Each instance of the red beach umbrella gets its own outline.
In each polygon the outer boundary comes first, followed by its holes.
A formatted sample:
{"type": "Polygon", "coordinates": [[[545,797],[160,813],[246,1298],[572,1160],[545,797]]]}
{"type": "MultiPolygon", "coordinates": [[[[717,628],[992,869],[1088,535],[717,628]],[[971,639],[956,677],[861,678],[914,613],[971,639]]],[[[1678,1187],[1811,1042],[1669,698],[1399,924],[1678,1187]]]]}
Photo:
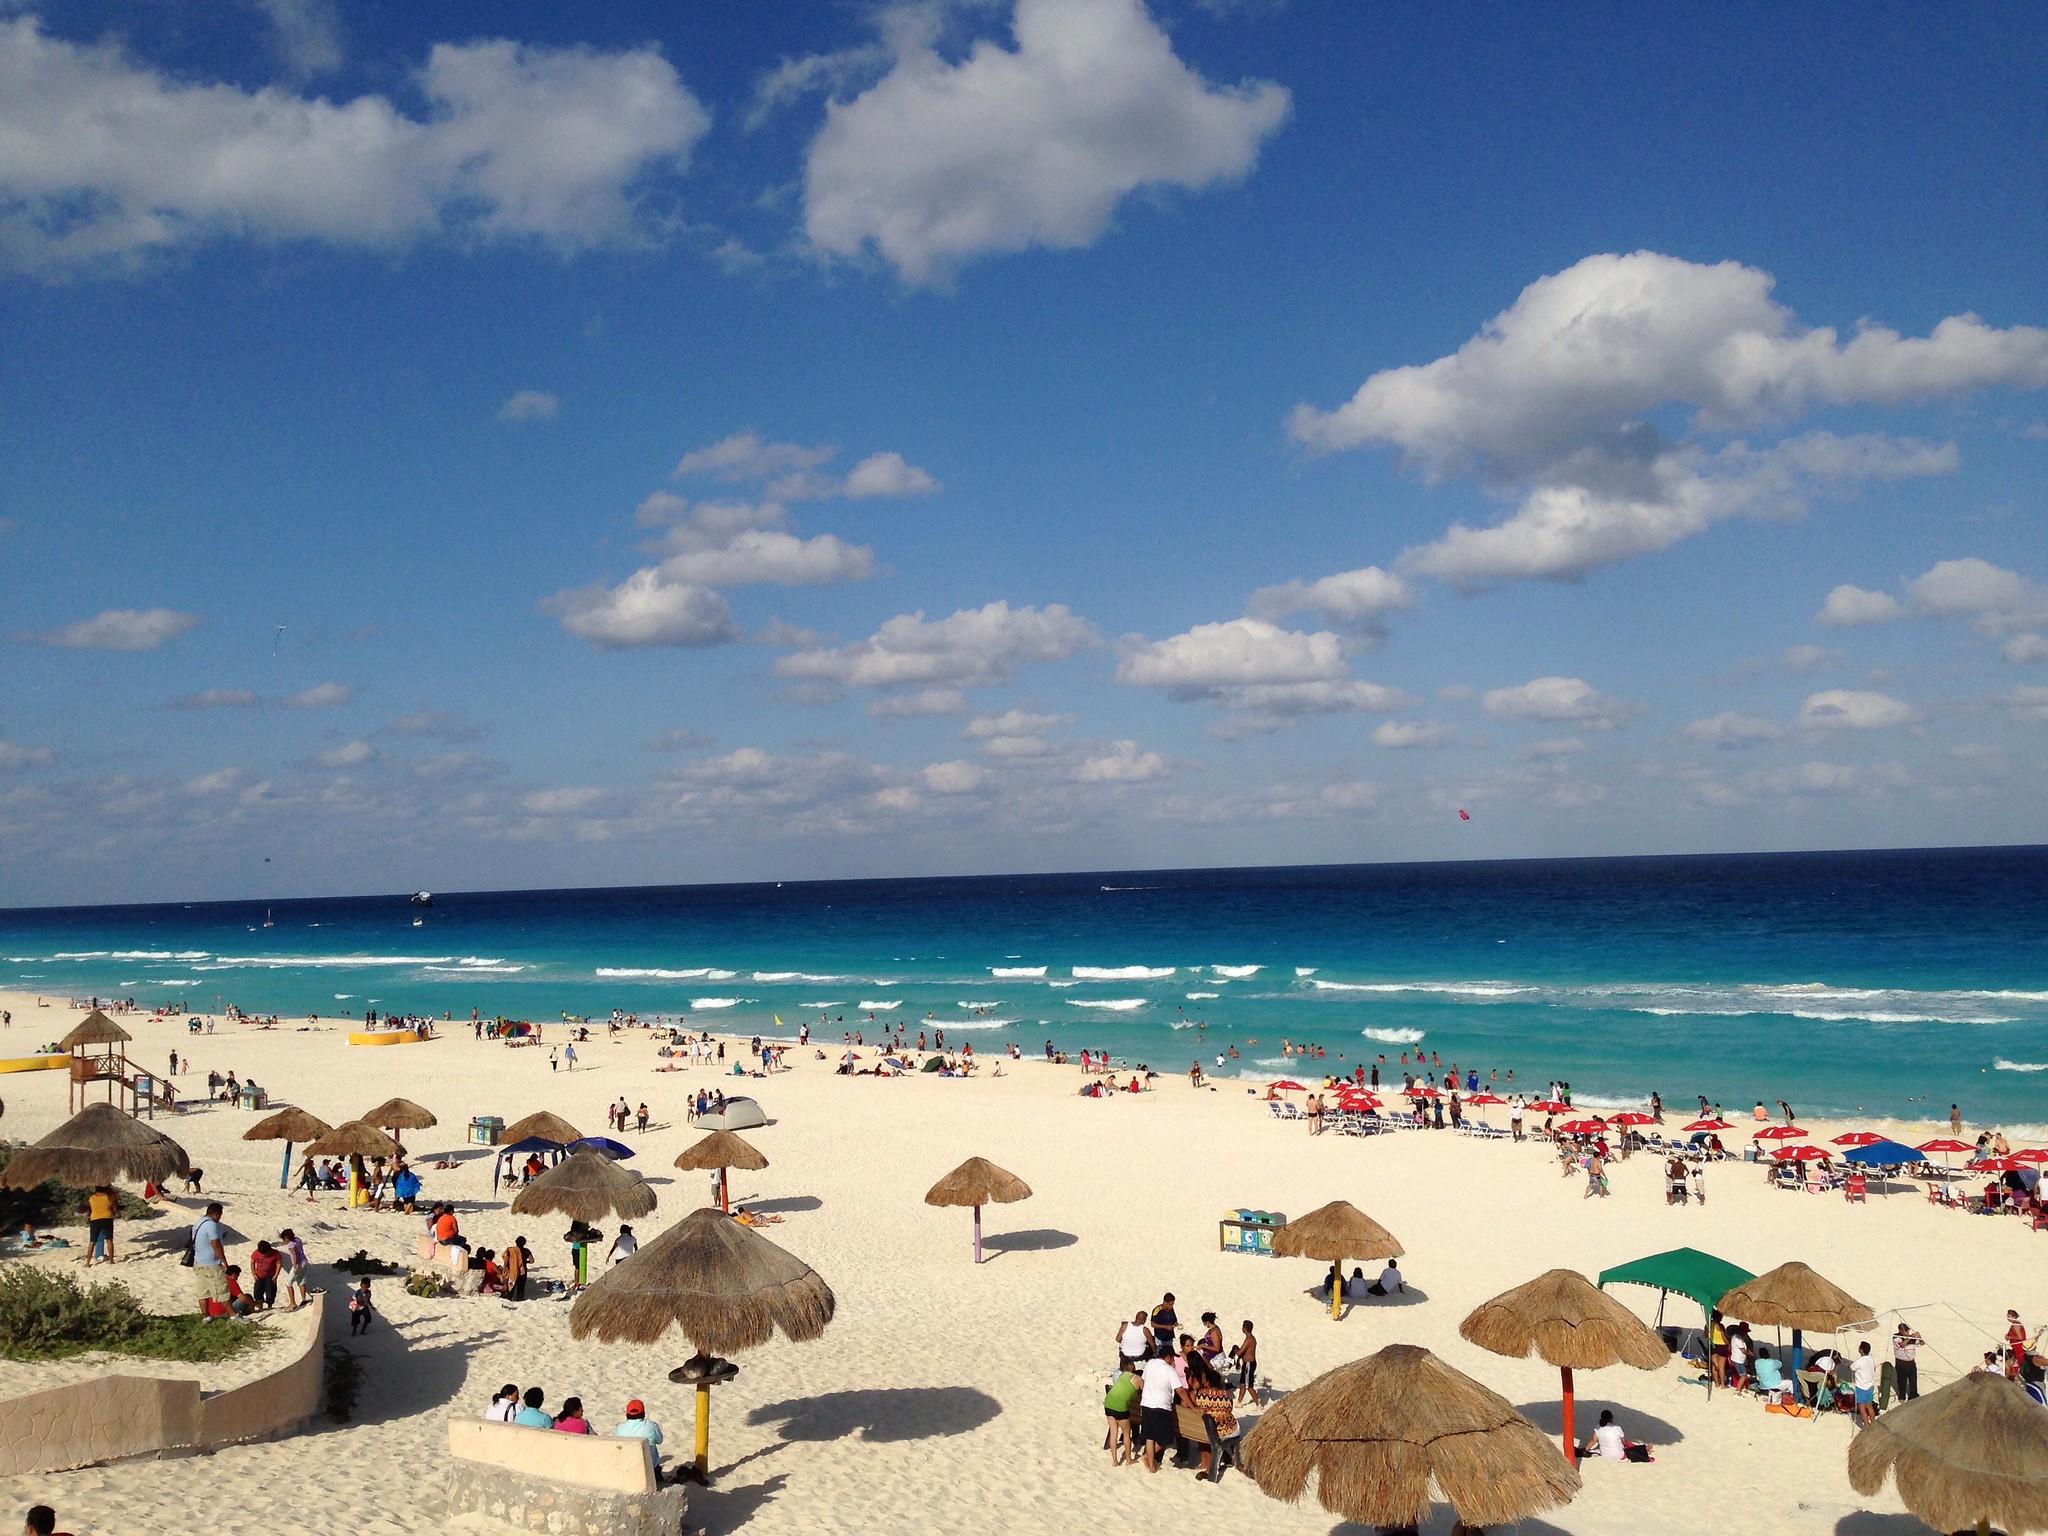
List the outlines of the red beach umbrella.
{"type": "Polygon", "coordinates": [[[1773,1125],[1755,1133],[1753,1139],[1762,1141],[1769,1140],[1787,1140],[1806,1136],[1808,1133],[1805,1129],[1787,1125],[1773,1125]]]}
{"type": "Polygon", "coordinates": [[[1852,1131],[1832,1138],[1832,1144],[1842,1146],[1866,1146],[1888,1139],[1878,1133],[1870,1131],[1852,1131]]]}
{"type": "Polygon", "coordinates": [[[1976,1148],[1974,1143],[1966,1142],[1951,1138],[1940,1138],[1918,1145],[1915,1149],[1924,1152],[1955,1153],[1953,1152],[1974,1152],[1976,1148]]]}
{"type": "Polygon", "coordinates": [[[1465,1100],[1465,1104],[1481,1106],[1506,1104],[1506,1100],[1490,1092],[1482,1092],[1470,1096],[1465,1100]]]}
{"type": "Polygon", "coordinates": [[[1681,1128],[1688,1132],[1717,1132],[1734,1128],[1733,1124],[1717,1117],[1710,1117],[1694,1120],[1681,1128]]]}
{"type": "Polygon", "coordinates": [[[1829,1159],[1831,1155],[1824,1149],[1810,1144],[1779,1148],[1773,1151],[1773,1157],[1778,1160],[1803,1162],[1829,1159]]]}
{"type": "Polygon", "coordinates": [[[1282,1079],[1270,1082],[1266,1085],[1269,1090],[1286,1091],[1304,1091],[1304,1085],[1289,1079],[1282,1079]]]}
{"type": "Polygon", "coordinates": [[[1406,1096],[1412,1098],[1433,1099],[1442,1098],[1441,1092],[1433,1087],[1419,1086],[1404,1090],[1406,1096]]]}
{"type": "Polygon", "coordinates": [[[1974,1172],[2009,1172],[2016,1171],[2025,1165],[2013,1157],[1994,1157],[1972,1161],[1966,1165],[1966,1170],[1974,1172]]]}
{"type": "Polygon", "coordinates": [[[1606,1130],[1606,1122],[1597,1118],[1568,1121],[1559,1128],[1563,1133],[1573,1135],[1596,1135],[1606,1130]]]}
{"type": "Polygon", "coordinates": [[[1632,1126],[1650,1125],[1656,1123],[1653,1116],[1643,1112],[1633,1111],[1624,1111],[1609,1117],[1608,1123],[1617,1125],[1632,1126]]]}
{"type": "Polygon", "coordinates": [[[1554,1114],[1568,1111],[1571,1107],[1562,1101],[1553,1099],[1533,1102],[1528,1107],[1533,1110],[1546,1114],[1554,1114]]]}
{"type": "Polygon", "coordinates": [[[2011,1160],[2018,1163],[2039,1165],[2048,1163],[2048,1149],[2030,1148],[2011,1153],[2011,1160]]]}

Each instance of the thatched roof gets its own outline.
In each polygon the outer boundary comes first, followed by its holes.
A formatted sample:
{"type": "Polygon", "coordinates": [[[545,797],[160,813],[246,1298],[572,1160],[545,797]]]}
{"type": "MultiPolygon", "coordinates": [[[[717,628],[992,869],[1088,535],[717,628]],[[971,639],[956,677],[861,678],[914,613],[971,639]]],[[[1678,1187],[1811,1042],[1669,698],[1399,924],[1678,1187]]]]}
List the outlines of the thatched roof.
{"type": "Polygon", "coordinates": [[[685,1171],[729,1168],[757,1171],[767,1168],[769,1164],[765,1156],[737,1134],[721,1130],[706,1135],[675,1158],[674,1166],[685,1171]]]}
{"type": "Polygon", "coordinates": [[[594,1222],[614,1214],[628,1221],[648,1214],[656,1207],[656,1191],[638,1175],[621,1168],[597,1151],[585,1149],[574,1152],[519,1191],[512,1204],[514,1214],[537,1215],[559,1212],[579,1221],[594,1222]]]}
{"type": "Polygon", "coordinates": [[[1669,1352],[1659,1335],[1622,1304],[1575,1271],[1559,1267],[1480,1305],[1460,1323],[1460,1335],[1480,1347],[1510,1358],[1524,1358],[1533,1352],[1552,1366],[1594,1370],[1622,1362],[1644,1370],[1661,1368],[1669,1361],[1669,1352]]]}
{"type": "Polygon", "coordinates": [[[2048,1413],[2028,1398],[2020,1385],[1987,1373],[1972,1373],[1920,1398],[1896,1406],[1858,1433],[1848,1449],[1848,1477],[1859,1494],[1876,1494],[1889,1470],[1900,1499],[1915,1515],[1942,1531],[1970,1529],[1982,1520],[2010,1532],[2048,1529],[2048,1413]]]}
{"type": "Polygon", "coordinates": [[[819,1337],[837,1306],[831,1289],[809,1266],[756,1231],[711,1208],[698,1209],[592,1284],[576,1301],[569,1316],[572,1337],[651,1345],[673,1324],[703,1353],[727,1354],[766,1343],[778,1329],[795,1343],[819,1337]]]}
{"type": "Polygon", "coordinates": [[[528,1115],[505,1127],[501,1135],[501,1143],[508,1145],[532,1137],[537,1137],[563,1145],[582,1139],[582,1133],[567,1121],[550,1112],[540,1111],[528,1115]]]}
{"type": "Polygon", "coordinates": [[[49,1180],[86,1187],[122,1179],[163,1181],[188,1171],[191,1163],[183,1146],[109,1103],[93,1104],[11,1159],[0,1182],[11,1188],[30,1188],[49,1180]]]}
{"type": "Polygon", "coordinates": [[[1243,1470],[1270,1496],[1292,1503],[1302,1497],[1313,1474],[1319,1503],[1333,1514],[1374,1527],[1404,1527],[1422,1523],[1429,1515],[1433,1487],[1468,1526],[1503,1525],[1567,1503],[1580,1488],[1580,1479],[1553,1442],[1497,1394],[1415,1345],[1398,1344],[1331,1371],[1279,1399],[1246,1435],[1242,1449],[1243,1470]]]}
{"type": "Polygon", "coordinates": [[[395,1096],[358,1117],[362,1123],[381,1128],[410,1129],[423,1129],[438,1125],[437,1117],[431,1112],[415,1102],[395,1096]]]}
{"type": "Polygon", "coordinates": [[[130,1042],[133,1037],[99,1010],[95,1009],[58,1042],[60,1049],[69,1051],[81,1046],[130,1042]]]}
{"type": "Polygon", "coordinates": [[[282,1140],[290,1142],[310,1142],[327,1135],[333,1128],[317,1117],[298,1107],[285,1107],[276,1111],[245,1131],[242,1140],[249,1141],[282,1140]]]}
{"type": "Polygon", "coordinates": [[[993,1203],[1010,1203],[1029,1198],[1033,1192],[1023,1180],[980,1157],[972,1157],[944,1177],[927,1192],[924,1203],[935,1206],[978,1206],[993,1203]]]}
{"type": "Polygon", "coordinates": [[[1314,1258],[1333,1261],[1348,1259],[1366,1260],[1399,1257],[1406,1251],[1391,1233],[1346,1201],[1332,1201],[1301,1218],[1287,1222],[1273,1232],[1273,1250],[1276,1255],[1314,1258]]]}
{"type": "Polygon", "coordinates": [[[1732,1288],[1721,1297],[1717,1308],[1726,1316],[1758,1324],[1775,1325],[1831,1334],[1854,1324],[1874,1321],[1873,1309],[1855,1299],[1803,1263],[1794,1260],[1732,1288]]]}
{"type": "Polygon", "coordinates": [[[360,1121],[349,1121],[335,1127],[303,1149],[306,1156],[332,1156],[395,1157],[401,1154],[398,1144],[382,1130],[360,1121]]]}

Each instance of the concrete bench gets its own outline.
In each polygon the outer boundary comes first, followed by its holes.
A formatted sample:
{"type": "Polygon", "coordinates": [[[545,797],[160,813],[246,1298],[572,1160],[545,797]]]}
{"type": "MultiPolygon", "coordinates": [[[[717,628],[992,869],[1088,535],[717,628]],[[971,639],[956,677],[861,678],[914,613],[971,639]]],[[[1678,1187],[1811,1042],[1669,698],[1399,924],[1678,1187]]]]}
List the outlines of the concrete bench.
{"type": "Polygon", "coordinates": [[[450,1515],[465,1528],[542,1531],[577,1536],[677,1536],[687,1515],[687,1491],[681,1485],[658,1486],[653,1449],[645,1440],[576,1434],[463,1417],[449,1420],[450,1515]]]}

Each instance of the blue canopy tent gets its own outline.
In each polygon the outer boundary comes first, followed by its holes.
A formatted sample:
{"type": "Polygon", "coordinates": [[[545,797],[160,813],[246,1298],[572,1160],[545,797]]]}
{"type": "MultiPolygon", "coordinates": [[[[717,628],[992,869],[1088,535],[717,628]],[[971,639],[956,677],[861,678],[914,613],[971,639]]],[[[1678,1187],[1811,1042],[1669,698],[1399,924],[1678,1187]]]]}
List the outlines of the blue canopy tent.
{"type": "MultiPolygon", "coordinates": [[[[1895,1169],[1924,1161],[1925,1154],[1910,1146],[1893,1140],[1883,1140],[1851,1148],[1844,1155],[1844,1162],[1881,1169],[1895,1169]]],[[[1880,1193],[1888,1197],[1889,1190],[1886,1181],[1880,1180],[1880,1193]]]]}
{"type": "Polygon", "coordinates": [[[498,1148],[498,1154],[494,1161],[492,1186],[494,1194],[505,1177],[509,1160],[519,1154],[539,1152],[555,1157],[563,1155],[566,1149],[563,1143],[539,1136],[528,1136],[517,1142],[498,1148]]]}
{"type": "Polygon", "coordinates": [[[582,1138],[569,1144],[567,1150],[571,1152],[583,1149],[593,1150],[614,1161],[632,1158],[635,1154],[631,1148],[620,1142],[604,1136],[593,1136],[582,1138]]]}

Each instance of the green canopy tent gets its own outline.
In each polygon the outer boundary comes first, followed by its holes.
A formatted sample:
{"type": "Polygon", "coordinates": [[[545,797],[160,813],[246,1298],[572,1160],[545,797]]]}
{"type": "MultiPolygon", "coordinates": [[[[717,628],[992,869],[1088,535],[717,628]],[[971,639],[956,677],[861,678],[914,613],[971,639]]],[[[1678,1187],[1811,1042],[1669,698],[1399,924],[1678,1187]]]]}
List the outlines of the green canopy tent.
{"type": "MultiPolygon", "coordinates": [[[[1603,1289],[1611,1283],[1636,1284],[1660,1290],[1657,1324],[1662,1325],[1665,1299],[1674,1292],[1695,1301],[1710,1315],[1726,1292],[1755,1278],[1752,1273],[1714,1255],[1690,1248],[1680,1248],[1646,1257],[1604,1270],[1598,1275],[1598,1285],[1603,1289]]],[[[1706,1327],[1702,1327],[1702,1347],[1709,1347],[1706,1327]]],[[[1711,1367],[1707,1374],[1709,1396],[1712,1390],[1711,1367]]]]}

